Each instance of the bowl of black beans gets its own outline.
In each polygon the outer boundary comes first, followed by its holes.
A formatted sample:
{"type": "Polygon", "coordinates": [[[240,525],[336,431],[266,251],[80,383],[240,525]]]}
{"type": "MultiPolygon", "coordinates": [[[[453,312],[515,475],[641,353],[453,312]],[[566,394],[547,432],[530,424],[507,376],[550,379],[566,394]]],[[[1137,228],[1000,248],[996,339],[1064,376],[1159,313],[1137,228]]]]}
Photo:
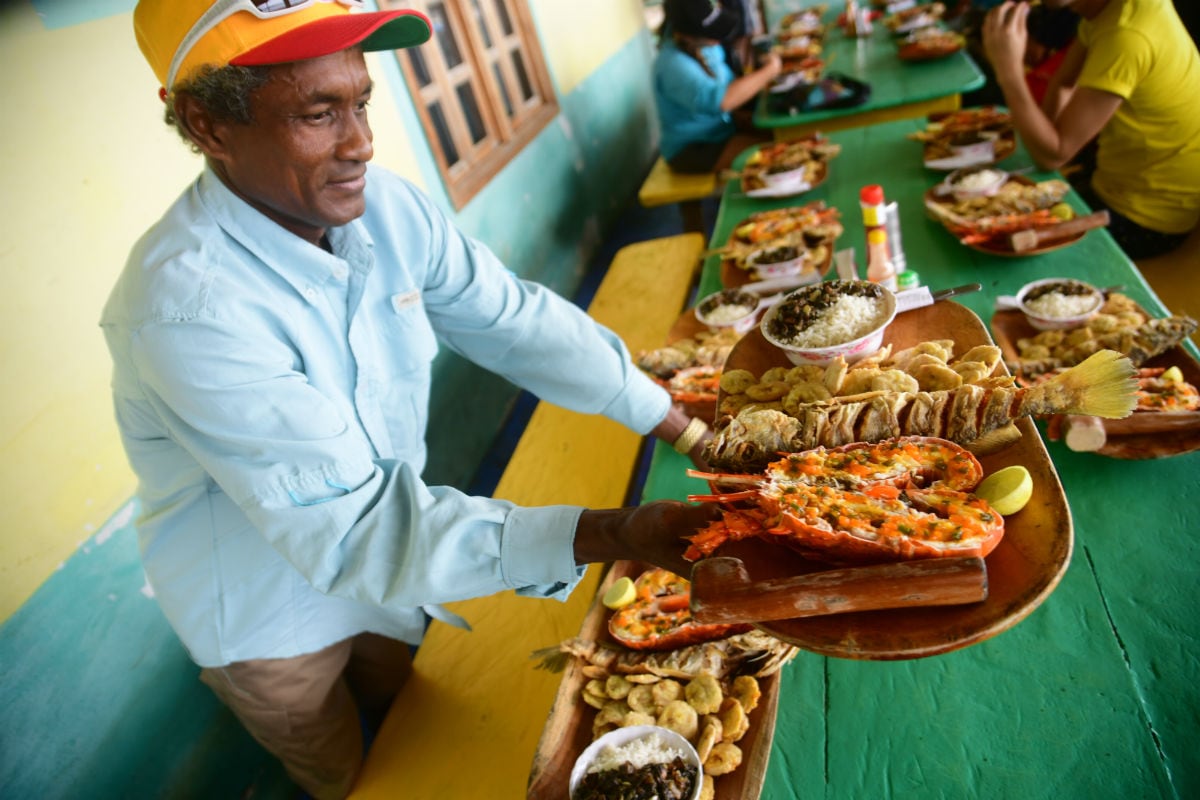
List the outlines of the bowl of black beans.
{"type": "Polygon", "coordinates": [[[577,759],[570,778],[570,800],[655,800],[698,800],[703,782],[702,768],[695,748],[679,733],[663,727],[647,725],[618,728],[593,741],[577,759]]]}

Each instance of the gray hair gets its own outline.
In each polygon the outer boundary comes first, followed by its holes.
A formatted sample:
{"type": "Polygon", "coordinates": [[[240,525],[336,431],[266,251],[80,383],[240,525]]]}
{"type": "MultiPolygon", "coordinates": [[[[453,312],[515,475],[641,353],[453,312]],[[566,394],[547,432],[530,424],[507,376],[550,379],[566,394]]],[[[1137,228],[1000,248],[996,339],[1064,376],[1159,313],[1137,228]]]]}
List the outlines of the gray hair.
{"type": "Polygon", "coordinates": [[[184,140],[196,152],[200,152],[174,111],[174,98],[177,93],[187,93],[193,97],[215,118],[245,124],[252,122],[251,95],[267,83],[270,73],[270,66],[229,66],[219,67],[205,65],[194,75],[185,81],[179,82],[167,98],[164,121],[178,132],[184,140]]]}

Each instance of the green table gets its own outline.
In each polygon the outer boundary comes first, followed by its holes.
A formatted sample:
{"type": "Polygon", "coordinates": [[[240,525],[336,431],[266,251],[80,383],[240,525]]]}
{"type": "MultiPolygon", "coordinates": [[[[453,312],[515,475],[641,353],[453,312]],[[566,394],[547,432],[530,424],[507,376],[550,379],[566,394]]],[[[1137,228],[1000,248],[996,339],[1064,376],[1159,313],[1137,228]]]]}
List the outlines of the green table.
{"type": "MultiPolygon", "coordinates": [[[[1074,518],[1075,546],[1072,563],[1054,593],[1021,623],[991,639],[942,656],[899,662],[849,661],[802,652],[784,671],[774,742],[762,797],[768,800],[898,798],[1200,798],[1200,753],[1195,746],[1200,698],[1200,622],[1194,597],[1200,550],[1200,453],[1142,462],[1072,452],[1052,441],[1048,448],[1064,485],[1074,518]]],[[[881,182],[889,199],[899,200],[907,262],[934,289],[978,280],[985,290],[960,299],[987,322],[996,297],[1040,277],[1075,276],[1100,285],[1125,284],[1126,292],[1158,316],[1166,310],[1105,231],[1093,231],[1075,245],[1053,253],[1018,259],[987,256],[963,247],[923,213],[921,194],[941,177],[921,166],[919,144],[904,137],[922,124],[912,119],[832,135],[844,148],[825,184],[802,198],[766,201],[746,199],[728,185],[711,243],[723,245],[734,225],[752,211],[821,198],[842,210],[846,231],[838,245],[862,252],[863,232],[856,193],[863,184],[881,182]]],[[[677,498],[706,490],[703,482],[685,477],[686,460],[661,444],[654,453],[644,499],[677,498]]],[[[706,261],[700,294],[720,288],[718,258],[706,261]]],[[[1012,170],[1031,163],[1022,151],[1002,164],[1012,170]]]]}
{"type": "MultiPolygon", "coordinates": [[[[831,23],[825,38],[823,54],[828,70],[840,72],[870,84],[872,93],[864,104],[851,108],[791,114],[771,113],[767,103],[767,93],[760,94],[753,118],[755,126],[773,130],[776,139],[791,139],[817,131],[828,132],[927,115],[936,111],[951,111],[960,108],[962,93],[978,89],[984,85],[985,77],[971,57],[962,51],[941,59],[922,62],[906,62],[899,59],[893,35],[881,22],[877,22],[871,35],[863,38],[847,37],[841,29],[831,23]]],[[[840,10],[839,5],[837,12],[832,11],[826,16],[830,23],[840,10]]]]}

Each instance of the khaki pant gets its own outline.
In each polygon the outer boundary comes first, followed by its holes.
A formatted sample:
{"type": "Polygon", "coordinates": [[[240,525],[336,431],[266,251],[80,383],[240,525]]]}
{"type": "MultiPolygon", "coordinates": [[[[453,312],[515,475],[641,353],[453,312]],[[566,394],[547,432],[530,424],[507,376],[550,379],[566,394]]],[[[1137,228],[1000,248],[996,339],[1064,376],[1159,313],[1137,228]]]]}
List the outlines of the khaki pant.
{"type": "Polygon", "coordinates": [[[202,668],[200,678],[237,717],[258,742],[282,761],[291,779],[317,800],[339,800],[347,795],[362,763],[363,747],[359,710],[372,725],[381,721],[394,697],[412,671],[408,644],[366,632],[317,652],[292,658],[250,660],[216,668],[202,668]]]}

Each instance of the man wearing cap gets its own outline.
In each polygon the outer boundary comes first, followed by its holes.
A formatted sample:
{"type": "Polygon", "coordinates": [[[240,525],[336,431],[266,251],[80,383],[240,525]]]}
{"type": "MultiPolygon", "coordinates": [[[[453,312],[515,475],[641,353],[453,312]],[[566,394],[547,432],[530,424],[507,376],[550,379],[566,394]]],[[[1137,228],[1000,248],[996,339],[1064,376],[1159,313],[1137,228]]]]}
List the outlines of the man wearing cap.
{"type": "Polygon", "coordinates": [[[735,157],[749,146],[769,140],[770,133],[754,130],[747,120],[740,123],[734,112],[748,105],[782,70],[782,61],[777,53],[768,53],[759,68],[737,77],[728,64],[722,45],[738,28],[739,16],[711,0],[666,0],[660,47],[654,66],[654,94],[661,132],[660,149],[662,156],[674,170],[684,173],[702,173],[726,169],[735,157]]]}
{"type": "Polygon", "coordinates": [[[620,339],[554,293],[511,274],[484,245],[465,236],[423,195],[399,177],[367,165],[373,153],[366,111],[372,88],[362,51],[416,46],[430,38],[430,22],[416,11],[362,12],[352,0],[141,0],[133,14],[138,43],[161,84],[167,119],[206,160],[201,175],[135,245],[100,319],[114,361],[113,390],[117,422],[140,488],[139,544],[149,585],[209,685],[314,798],[346,795],[363,758],[358,711],[382,713],[408,673],[408,643],[420,642],[427,616],[464,624],[437,604],[514,588],[519,594],[562,599],[591,563],[632,557],[683,572],[682,540],[715,515],[713,508],[666,501],[629,509],[527,508],[422,483],[432,359],[442,344],[548,401],[615,420],[672,442],[699,463],[707,428],[672,406],[668,395],[634,367],[620,339]]]}

